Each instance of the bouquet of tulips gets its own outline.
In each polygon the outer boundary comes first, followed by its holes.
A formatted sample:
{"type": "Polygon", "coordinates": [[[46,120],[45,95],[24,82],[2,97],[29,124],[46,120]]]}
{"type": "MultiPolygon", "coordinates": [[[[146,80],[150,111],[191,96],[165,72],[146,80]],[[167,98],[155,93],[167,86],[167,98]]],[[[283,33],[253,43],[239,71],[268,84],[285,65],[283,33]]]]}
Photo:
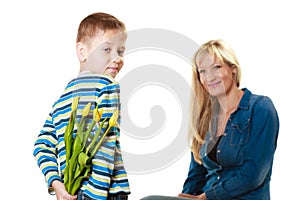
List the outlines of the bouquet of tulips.
{"type": "Polygon", "coordinates": [[[81,119],[77,123],[76,118],[77,110],[79,99],[77,95],[72,103],[70,119],[65,131],[64,136],[66,152],[66,167],[64,173],[64,182],[67,192],[72,195],[75,195],[78,189],[80,188],[82,180],[88,177],[91,169],[91,162],[94,155],[95,155],[108,132],[117,122],[118,114],[118,109],[114,112],[111,118],[105,118],[100,124],[100,120],[102,116],[103,111],[102,107],[98,112],[98,104],[93,111],[93,117],[92,121],[88,121],[87,117],[90,111],[91,103],[89,103],[83,108],[82,113],[81,119]],[[96,124],[99,124],[98,128],[93,137],[91,133],[96,124]],[[73,133],[75,123],[77,127],[76,135],[73,139],[73,133]],[[87,143],[89,137],[91,138],[91,142],[87,143]],[[109,120],[105,127],[102,126],[109,120]],[[105,130],[103,134],[101,134],[103,128],[105,130]]]}

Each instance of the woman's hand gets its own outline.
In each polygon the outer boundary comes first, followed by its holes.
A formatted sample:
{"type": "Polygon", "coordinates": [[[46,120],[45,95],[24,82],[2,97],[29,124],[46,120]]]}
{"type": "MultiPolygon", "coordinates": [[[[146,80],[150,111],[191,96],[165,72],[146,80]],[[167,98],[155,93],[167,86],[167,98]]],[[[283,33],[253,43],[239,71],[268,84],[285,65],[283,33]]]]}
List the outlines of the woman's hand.
{"type": "Polygon", "coordinates": [[[194,196],[194,195],[180,193],[178,196],[181,197],[194,199],[207,200],[206,197],[205,193],[203,193],[199,195],[194,196]]]}
{"type": "Polygon", "coordinates": [[[52,182],[52,186],[55,191],[56,195],[56,199],[59,200],[75,200],[77,199],[77,195],[73,196],[69,194],[66,190],[65,186],[61,181],[55,180],[52,182]]]}

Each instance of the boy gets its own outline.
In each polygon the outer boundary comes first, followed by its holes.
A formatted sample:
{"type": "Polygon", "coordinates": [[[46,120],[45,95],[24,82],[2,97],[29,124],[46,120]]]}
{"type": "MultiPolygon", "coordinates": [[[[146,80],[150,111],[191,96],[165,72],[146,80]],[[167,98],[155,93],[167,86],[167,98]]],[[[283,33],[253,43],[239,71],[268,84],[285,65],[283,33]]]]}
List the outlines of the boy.
{"type": "Polygon", "coordinates": [[[34,155],[41,170],[44,175],[48,185],[49,193],[55,193],[58,200],[103,199],[118,200],[127,199],[127,195],[130,194],[126,171],[125,171],[121,155],[119,139],[120,129],[116,126],[111,129],[104,142],[95,155],[92,160],[92,172],[88,179],[82,182],[81,188],[75,196],[68,194],[63,182],[63,176],[66,165],[65,158],[65,152],[64,133],[69,120],[73,100],[76,96],[80,96],[78,108],[78,116],[80,116],[82,109],[88,102],[92,102],[92,110],[98,103],[98,109],[103,108],[102,120],[106,117],[110,117],[115,110],[119,108],[119,85],[114,79],[123,66],[123,56],[125,48],[126,37],[126,32],[125,25],[113,16],[105,13],[93,13],[81,21],[78,30],[76,42],[76,50],[77,56],[80,62],[80,72],[78,77],[69,82],[62,95],[54,104],[42,130],[34,144],[34,155]]]}

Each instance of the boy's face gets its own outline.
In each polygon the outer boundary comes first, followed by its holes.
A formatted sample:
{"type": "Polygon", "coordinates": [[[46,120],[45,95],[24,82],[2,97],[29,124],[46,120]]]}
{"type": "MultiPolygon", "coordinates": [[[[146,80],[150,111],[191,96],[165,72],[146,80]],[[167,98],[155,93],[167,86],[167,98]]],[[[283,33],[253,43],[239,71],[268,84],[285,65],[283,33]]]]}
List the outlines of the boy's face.
{"type": "Polygon", "coordinates": [[[84,63],[82,63],[81,70],[86,70],[90,71],[94,73],[99,73],[115,77],[121,69],[124,63],[123,60],[124,58],[125,44],[127,36],[123,31],[114,29],[116,30],[108,30],[105,32],[101,31],[91,40],[89,45],[85,46],[86,48],[86,58],[84,63]]]}

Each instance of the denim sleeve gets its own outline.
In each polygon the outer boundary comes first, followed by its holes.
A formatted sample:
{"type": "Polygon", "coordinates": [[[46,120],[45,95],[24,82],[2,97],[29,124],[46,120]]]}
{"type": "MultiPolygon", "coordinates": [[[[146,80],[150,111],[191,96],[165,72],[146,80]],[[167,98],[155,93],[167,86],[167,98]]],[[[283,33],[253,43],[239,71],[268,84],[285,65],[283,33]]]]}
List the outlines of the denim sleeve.
{"type": "Polygon", "coordinates": [[[272,166],[274,154],[276,148],[279,129],[279,119],[275,108],[272,102],[268,97],[265,97],[258,102],[253,109],[250,128],[250,136],[249,140],[240,150],[243,154],[243,164],[239,171],[236,172],[234,176],[218,184],[205,192],[208,200],[213,199],[231,199],[253,190],[262,184],[270,174],[272,166]]]}
{"type": "Polygon", "coordinates": [[[194,160],[194,157],[192,152],[191,154],[191,160],[189,169],[188,176],[184,183],[182,193],[197,195],[203,193],[202,188],[205,185],[206,181],[206,176],[207,172],[203,165],[201,165],[194,160]]]}

